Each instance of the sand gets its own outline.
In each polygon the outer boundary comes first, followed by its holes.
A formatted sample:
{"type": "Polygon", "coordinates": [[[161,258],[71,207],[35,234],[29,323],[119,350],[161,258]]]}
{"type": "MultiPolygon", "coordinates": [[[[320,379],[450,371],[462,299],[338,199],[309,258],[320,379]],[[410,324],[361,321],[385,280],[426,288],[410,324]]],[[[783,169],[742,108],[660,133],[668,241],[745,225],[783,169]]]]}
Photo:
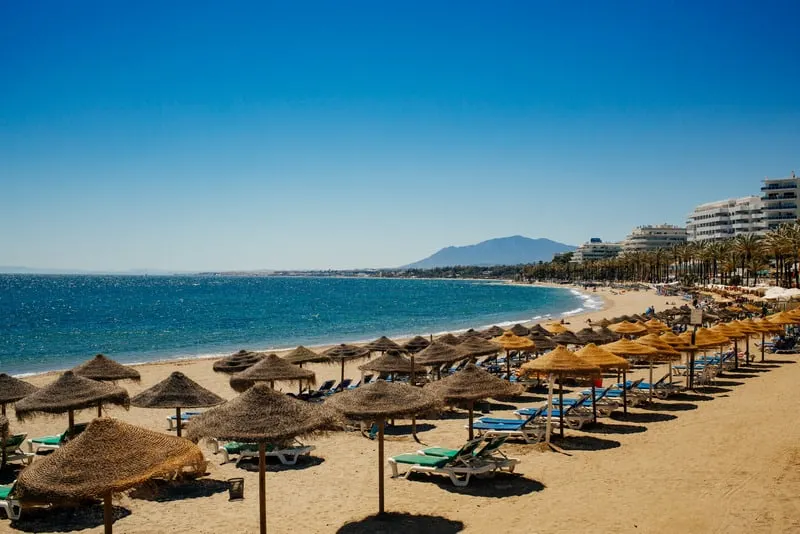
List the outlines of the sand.
{"type": "MultiPolygon", "coordinates": [[[[800,428],[794,421],[799,401],[795,391],[800,374],[795,355],[768,356],[769,362],[719,378],[715,386],[631,410],[627,419],[620,413],[585,431],[566,430],[566,438],[558,443],[566,454],[539,452],[536,447],[520,443],[506,444],[505,452],[522,460],[517,474],[473,481],[466,489],[455,488],[445,477],[414,476],[411,480],[390,478],[391,470],[386,469],[386,507],[396,514],[381,522],[368,518],[377,511],[377,444],[354,433],[336,433],[309,442],[317,447],[311,458],[292,468],[270,463],[267,478],[268,529],[273,533],[384,532],[510,532],[514,533],[601,532],[800,532],[800,428]]],[[[136,490],[118,499],[115,532],[131,533],[228,532],[258,532],[257,463],[219,465],[222,459],[208,451],[209,473],[203,482],[165,488],[136,490]],[[230,503],[224,481],[233,477],[245,478],[245,500],[230,503]]],[[[132,396],[178,369],[226,399],[236,395],[227,385],[228,376],[212,372],[210,359],[137,366],[143,377],[140,385],[126,384],[132,396]]],[[[26,511],[15,527],[25,531],[59,531],[102,532],[102,509],[98,507],[74,512],[26,511]]],[[[662,309],[675,300],[644,291],[614,295],[603,292],[606,309],[567,320],[574,331],[586,326],[586,319],[642,312],[650,304],[662,309]]],[[[430,445],[459,447],[466,438],[465,413],[456,412],[439,419],[418,421],[421,440],[430,445]]],[[[111,409],[108,415],[163,432],[171,410],[111,409]]],[[[38,436],[62,431],[67,417],[43,417],[20,424],[12,417],[12,430],[38,436]]],[[[400,421],[386,443],[386,457],[420,448],[408,435],[408,422],[400,421]]],[[[514,408],[538,404],[545,399],[541,393],[530,393],[513,405],[493,401],[492,416],[508,416],[514,408]]],[[[320,381],[339,377],[337,366],[312,365],[320,381]]],[[[37,386],[53,381],[53,374],[29,378],[37,386]]],[[[90,409],[77,414],[76,421],[89,421],[95,413],[90,409]]],[[[358,378],[357,363],[348,365],[346,375],[358,378]]],[[[15,531],[7,520],[0,520],[0,531],[15,531]]],[[[297,386],[283,385],[284,391],[294,391],[297,386]]]]}

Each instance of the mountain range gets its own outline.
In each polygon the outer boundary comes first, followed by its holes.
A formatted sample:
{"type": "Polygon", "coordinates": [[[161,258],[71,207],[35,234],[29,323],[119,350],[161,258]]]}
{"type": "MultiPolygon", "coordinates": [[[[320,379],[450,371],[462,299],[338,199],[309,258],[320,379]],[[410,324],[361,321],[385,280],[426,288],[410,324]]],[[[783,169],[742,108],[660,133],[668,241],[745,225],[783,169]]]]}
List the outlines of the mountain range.
{"type": "Polygon", "coordinates": [[[451,246],[441,249],[433,255],[402,267],[412,269],[424,269],[455,266],[483,266],[524,264],[552,260],[554,254],[572,251],[577,247],[544,238],[532,238],[517,235],[508,237],[492,239],[468,246],[451,246]]]}

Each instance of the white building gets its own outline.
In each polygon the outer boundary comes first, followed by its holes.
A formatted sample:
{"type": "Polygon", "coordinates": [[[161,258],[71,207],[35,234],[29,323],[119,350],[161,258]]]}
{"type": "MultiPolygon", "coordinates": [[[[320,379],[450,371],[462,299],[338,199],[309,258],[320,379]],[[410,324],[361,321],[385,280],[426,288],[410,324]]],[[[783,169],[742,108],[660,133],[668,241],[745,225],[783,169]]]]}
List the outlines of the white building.
{"type": "Polygon", "coordinates": [[[761,186],[765,229],[771,230],[782,224],[798,221],[798,208],[797,195],[799,179],[795,176],[794,170],[790,177],[772,179],[766,178],[762,181],[765,185],[761,186]]]}
{"type": "Polygon", "coordinates": [[[590,241],[579,246],[574,252],[571,261],[573,263],[581,263],[589,261],[594,261],[617,257],[622,252],[622,244],[615,242],[604,242],[599,238],[591,238],[590,241]]]}
{"type": "Polygon", "coordinates": [[[762,233],[765,229],[762,198],[757,196],[741,197],[702,204],[696,207],[688,217],[687,224],[688,241],[694,241],[729,239],[741,234],[762,233]]]}
{"type": "Polygon", "coordinates": [[[621,244],[623,253],[639,251],[650,251],[658,249],[667,249],[687,241],[687,232],[686,228],[665,224],[660,225],[651,225],[636,227],[626,238],[621,244]]]}

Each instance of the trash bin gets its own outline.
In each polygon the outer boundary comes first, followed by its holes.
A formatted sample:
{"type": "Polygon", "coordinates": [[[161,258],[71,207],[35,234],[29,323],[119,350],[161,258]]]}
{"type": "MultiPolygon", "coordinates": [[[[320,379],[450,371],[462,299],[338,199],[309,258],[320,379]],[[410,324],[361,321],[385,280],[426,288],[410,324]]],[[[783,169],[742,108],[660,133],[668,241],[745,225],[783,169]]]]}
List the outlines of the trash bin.
{"type": "Polygon", "coordinates": [[[242,500],[244,497],[244,478],[228,478],[229,488],[229,501],[242,500]]]}

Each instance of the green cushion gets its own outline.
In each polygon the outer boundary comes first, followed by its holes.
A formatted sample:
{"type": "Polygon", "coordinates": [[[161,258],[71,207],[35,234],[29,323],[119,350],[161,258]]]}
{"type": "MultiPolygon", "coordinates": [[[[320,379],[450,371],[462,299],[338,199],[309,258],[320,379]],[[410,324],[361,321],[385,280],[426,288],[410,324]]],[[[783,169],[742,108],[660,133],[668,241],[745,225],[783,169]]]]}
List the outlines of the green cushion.
{"type": "Polygon", "coordinates": [[[422,450],[423,453],[428,456],[444,457],[450,459],[452,459],[459,455],[460,449],[450,449],[438,447],[430,447],[422,450]]]}
{"type": "Polygon", "coordinates": [[[31,439],[31,442],[39,444],[48,445],[57,445],[63,442],[64,435],[45,436],[31,439]]]}
{"type": "Polygon", "coordinates": [[[438,468],[443,467],[449,463],[450,459],[445,457],[440,457],[412,454],[403,454],[393,457],[393,460],[398,463],[418,465],[438,468]]]}
{"type": "Polygon", "coordinates": [[[230,442],[222,446],[230,454],[238,454],[244,451],[258,451],[258,445],[253,443],[230,442]]]}
{"type": "Polygon", "coordinates": [[[13,483],[8,485],[0,485],[0,500],[7,500],[14,487],[13,483]]]}

